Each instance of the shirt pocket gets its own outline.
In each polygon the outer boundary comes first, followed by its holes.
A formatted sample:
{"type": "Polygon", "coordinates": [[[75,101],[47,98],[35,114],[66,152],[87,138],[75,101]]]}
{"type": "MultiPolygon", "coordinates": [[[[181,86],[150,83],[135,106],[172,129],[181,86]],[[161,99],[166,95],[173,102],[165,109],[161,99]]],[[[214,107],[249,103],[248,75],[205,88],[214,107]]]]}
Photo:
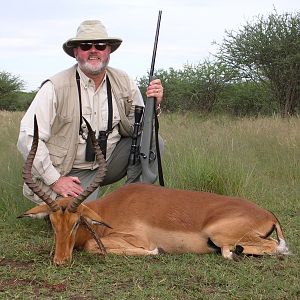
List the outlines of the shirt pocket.
{"type": "Polygon", "coordinates": [[[64,137],[67,135],[68,129],[70,125],[73,121],[73,117],[72,116],[68,116],[57,114],[56,118],[57,120],[54,124],[56,125],[52,126],[52,131],[51,135],[54,136],[64,137]]]}
{"type": "MultiPolygon", "coordinates": [[[[120,120],[120,114],[118,108],[118,107],[115,101],[113,101],[113,109],[112,124],[112,128],[119,124],[120,120]]],[[[108,110],[108,106],[107,108],[102,110],[101,115],[104,124],[105,124],[103,129],[106,130],[108,126],[109,115],[108,110]]]]}
{"type": "Polygon", "coordinates": [[[82,109],[82,114],[87,120],[89,123],[91,120],[92,111],[91,107],[87,106],[83,106],[82,109]]]}
{"type": "MultiPolygon", "coordinates": [[[[60,146],[50,143],[48,143],[47,147],[49,151],[50,157],[51,160],[54,167],[58,167],[61,166],[64,161],[68,151],[67,146],[66,147],[60,146]]],[[[65,138],[64,140],[65,144],[67,141],[65,138]]],[[[62,140],[61,138],[60,140],[62,140]]]]}

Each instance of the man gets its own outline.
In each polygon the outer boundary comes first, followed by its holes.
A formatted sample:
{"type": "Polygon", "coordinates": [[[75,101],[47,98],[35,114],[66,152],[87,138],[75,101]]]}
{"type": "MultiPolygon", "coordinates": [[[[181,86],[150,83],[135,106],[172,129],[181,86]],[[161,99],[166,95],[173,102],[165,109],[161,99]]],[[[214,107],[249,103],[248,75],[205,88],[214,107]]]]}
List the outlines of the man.
{"type": "MultiPolygon", "coordinates": [[[[102,185],[112,184],[127,175],[127,183],[139,181],[141,170],[140,164],[128,165],[128,159],[130,154],[132,126],[134,122],[134,106],[144,106],[141,94],[136,84],[125,72],[109,67],[110,53],[114,52],[120,45],[123,40],[113,37],[109,37],[103,24],[95,19],[82,22],[78,28],[76,37],[67,40],[63,45],[64,52],[78,60],[76,65],[55,75],[44,82],[26,113],[21,121],[18,148],[26,159],[31,146],[33,133],[33,120],[36,113],[39,126],[40,142],[34,162],[33,174],[43,191],[49,194],[51,198],[72,196],[76,197],[86,188],[95,176],[98,165],[94,158],[87,157],[87,129],[83,117],[89,122],[97,135],[103,132],[104,142],[101,149],[105,153],[107,164],[107,172],[102,185]]],[[[152,81],[147,89],[147,97],[156,97],[158,108],[163,96],[163,88],[159,79],[152,81]]],[[[42,201],[24,184],[23,192],[26,197],[38,204],[42,201]]],[[[97,190],[87,199],[93,199],[97,198],[97,190]]]]}

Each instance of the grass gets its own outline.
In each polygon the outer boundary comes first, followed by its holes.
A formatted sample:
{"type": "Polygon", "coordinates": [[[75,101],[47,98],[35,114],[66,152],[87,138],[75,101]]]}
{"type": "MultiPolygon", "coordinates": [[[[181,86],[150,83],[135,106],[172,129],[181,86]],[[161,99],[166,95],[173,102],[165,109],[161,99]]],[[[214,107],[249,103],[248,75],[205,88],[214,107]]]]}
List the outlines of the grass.
{"type": "MultiPolygon", "coordinates": [[[[223,194],[243,196],[274,212],[282,223],[288,243],[293,255],[286,257],[247,257],[238,262],[228,261],[217,255],[162,255],[151,257],[108,256],[104,259],[98,256],[76,251],[71,265],[63,267],[56,267],[52,264],[53,242],[53,235],[47,224],[41,220],[16,219],[17,216],[33,205],[22,196],[21,170],[23,161],[16,149],[19,124],[22,113],[0,112],[1,139],[0,148],[0,231],[0,299],[165,299],[300,299],[299,279],[300,251],[300,200],[300,118],[294,118],[283,120],[279,118],[233,119],[226,117],[203,118],[194,114],[182,115],[162,115],[160,122],[161,133],[165,139],[165,150],[163,158],[163,165],[166,185],[183,189],[205,190],[223,194]]],[[[107,193],[119,185],[115,185],[102,192],[107,193]]]]}

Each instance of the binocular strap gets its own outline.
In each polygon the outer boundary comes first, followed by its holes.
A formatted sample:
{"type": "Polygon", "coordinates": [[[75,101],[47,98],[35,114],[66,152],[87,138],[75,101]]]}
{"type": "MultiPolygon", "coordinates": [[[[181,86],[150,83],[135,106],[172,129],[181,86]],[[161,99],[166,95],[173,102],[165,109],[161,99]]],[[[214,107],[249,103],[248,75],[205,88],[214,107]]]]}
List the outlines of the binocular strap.
{"type": "MultiPolygon", "coordinates": [[[[112,97],[111,84],[108,76],[106,74],[107,100],[108,98],[108,119],[107,130],[103,131],[99,131],[99,134],[97,139],[98,141],[99,146],[104,156],[106,159],[107,141],[108,136],[112,131],[113,107],[112,102],[112,97]]],[[[80,124],[79,133],[82,137],[83,133],[82,127],[81,125],[83,120],[82,113],[82,105],[81,94],[80,77],[78,72],[76,69],[76,81],[78,90],[78,94],[80,111],[80,124]]],[[[87,144],[89,144],[89,137],[88,135],[87,140],[87,144]]]]}

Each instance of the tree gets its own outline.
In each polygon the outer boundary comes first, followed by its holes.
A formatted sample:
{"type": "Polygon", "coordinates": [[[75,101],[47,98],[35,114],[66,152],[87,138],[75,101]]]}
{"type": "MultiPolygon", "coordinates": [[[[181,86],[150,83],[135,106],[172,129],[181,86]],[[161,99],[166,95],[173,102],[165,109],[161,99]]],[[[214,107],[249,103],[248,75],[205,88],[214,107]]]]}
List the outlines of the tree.
{"type": "Polygon", "coordinates": [[[233,84],[229,84],[224,91],[219,97],[217,106],[215,107],[216,111],[228,113],[235,116],[249,116],[270,115],[274,113],[278,113],[278,107],[276,102],[272,101],[270,90],[266,85],[262,84],[254,83],[251,81],[245,81],[243,82],[238,82],[233,84]]]}
{"type": "Polygon", "coordinates": [[[214,107],[218,100],[220,95],[224,90],[231,79],[233,75],[231,71],[223,64],[217,61],[211,61],[207,59],[204,62],[194,66],[192,65],[185,65],[183,71],[180,72],[180,78],[184,80],[186,93],[188,98],[190,99],[189,108],[207,113],[211,113],[213,111],[214,107]]]}
{"type": "Polygon", "coordinates": [[[250,80],[254,82],[265,83],[270,86],[273,98],[278,103],[282,117],[295,114],[296,110],[300,103],[300,13],[293,14],[287,13],[280,15],[275,11],[267,17],[260,16],[256,17],[254,22],[249,22],[236,32],[232,31],[226,31],[226,36],[220,46],[217,58],[226,65],[238,71],[240,80],[245,81],[250,80]]]}
{"type": "MultiPolygon", "coordinates": [[[[232,77],[225,66],[218,62],[212,62],[207,59],[202,63],[196,65],[186,64],[182,70],[176,70],[170,67],[168,71],[164,70],[158,70],[156,73],[156,77],[160,78],[164,87],[164,100],[162,104],[163,108],[168,111],[195,111],[207,113],[212,112],[220,94],[221,94],[226,86],[226,84],[232,77]]],[[[143,95],[149,79],[143,76],[138,82],[143,95]]]]}
{"type": "MultiPolygon", "coordinates": [[[[155,72],[155,76],[160,79],[163,84],[164,88],[164,100],[162,103],[163,109],[170,112],[179,111],[183,110],[183,108],[186,104],[183,97],[183,93],[185,90],[182,85],[183,85],[183,81],[180,77],[179,71],[178,71],[173,68],[170,68],[167,70],[160,69],[155,72]]],[[[145,101],[146,89],[149,83],[149,73],[148,76],[144,76],[136,81],[137,82],[145,101]]]]}
{"type": "Polygon", "coordinates": [[[21,91],[24,87],[24,83],[20,78],[9,73],[4,71],[0,71],[0,110],[16,110],[15,104],[15,100],[17,93],[21,91]]]}

